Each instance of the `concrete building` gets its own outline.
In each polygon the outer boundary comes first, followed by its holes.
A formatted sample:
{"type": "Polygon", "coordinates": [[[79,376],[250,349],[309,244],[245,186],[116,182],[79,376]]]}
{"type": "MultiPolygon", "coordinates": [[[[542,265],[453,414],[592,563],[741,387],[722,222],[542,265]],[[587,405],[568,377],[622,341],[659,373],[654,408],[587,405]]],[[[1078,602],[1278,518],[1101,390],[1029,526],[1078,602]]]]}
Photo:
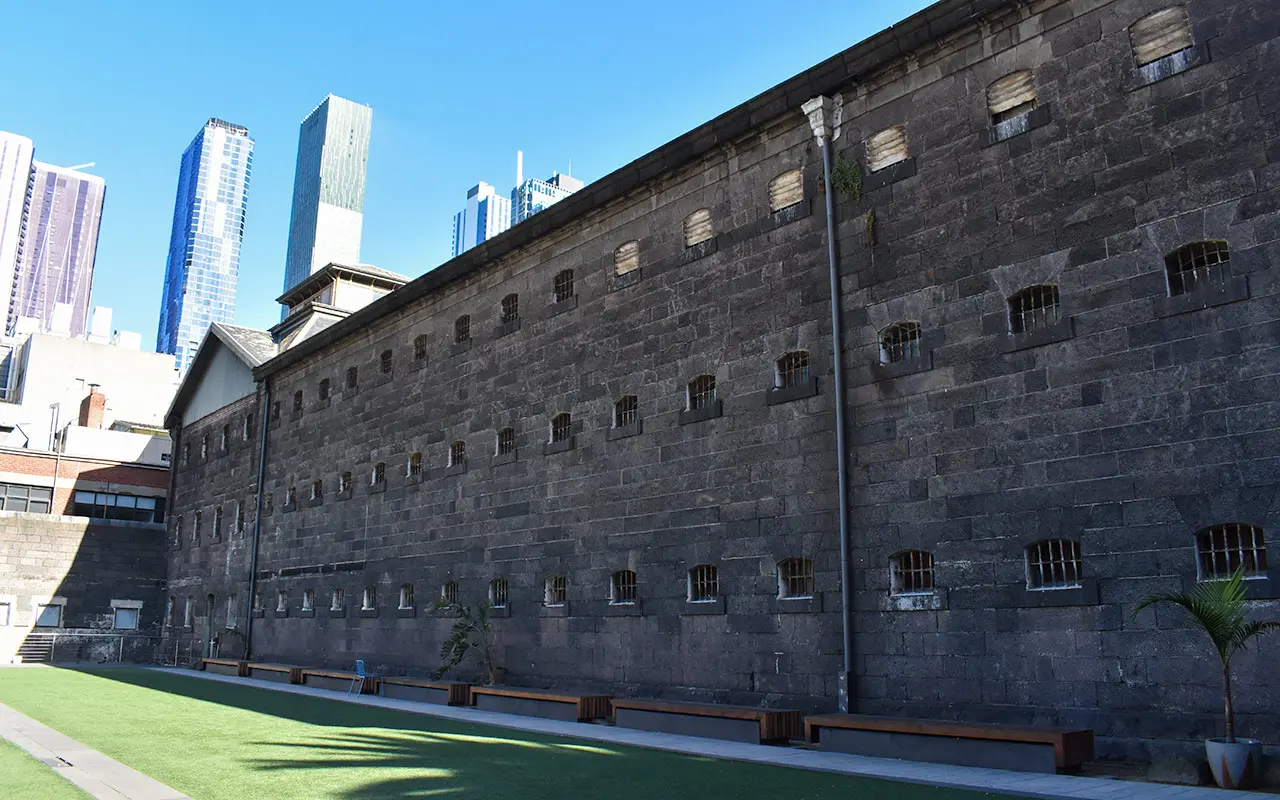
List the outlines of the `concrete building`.
{"type": "Polygon", "coordinates": [[[243,238],[254,143],[246,127],[211,118],[182,154],[155,351],[173,355],[179,372],[185,372],[208,327],[215,322],[230,323],[234,320],[241,243],[243,238]]]}
{"type": "Polygon", "coordinates": [[[523,155],[520,151],[518,158],[516,187],[512,190],[511,203],[511,226],[516,225],[534,214],[547,208],[584,187],[584,182],[568,175],[556,172],[546,181],[532,178],[525,180],[523,176],[523,155]]]}
{"type": "Polygon", "coordinates": [[[330,94],[301,122],[283,291],[287,291],[331,262],[352,264],[359,263],[364,199],[372,115],[371,108],[330,94]]]}
{"type": "Polygon", "coordinates": [[[7,314],[12,293],[14,272],[23,243],[23,234],[30,188],[31,170],[34,149],[32,141],[28,138],[0,130],[0,308],[7,314]]]}
{"type": "Polygon", "coordinates": [[[511,224],[511,200],[499,195],[493,187],[482,181],[468,192],[466,207],[455,215],[453,225],[453,253],[455,257],[509,228],[511,224]]]}
{"type": "Polygon", "coordinates": [[[23,317],[39,320],[39,329],[83,337],[87,328],[97,243],[105,194],[105,183],[102,178],[80,171],[33,160],[28,204],[23,238],[15,265],[6,329],[6,333],[13,333],[23,317]]]}
{"type": "MultiPolygon", "coordinates": [[[[181,453],[172,483],[167,597],[196,611],[166,630],[165,651],[199,652],[213,630],[251,628],[251,654],[261,660],[348,667],[358,657],[383,674],[426,674],[453,621],[434,612],[436,598],[497,604],[497,657],[510,683],[637,695],[978,721],[1091,727],[1101,755],[1175,763],[1220,731],[1220,664],[1182,616],[1133,612],[1140,598],[1245,568],[1258,613],[1274,617],[1280,579],[1265,551],[1276,540],[1280,297],[1279,100],[1269,66],[1280,43],[1280,6],[1234,0],[1166,9],[1168,0],[944,0],[617,170],[523,224],[280,351],[212,341],[207,372],[189,372],[166,421],[181,453]],[[254,508],[241,536],[210,536],[192,521],[254,508]],[[236,391],[212,367],[224,348],[236,391]],[[1152,13],[1170,21],[1150,37],[1152,13]]],[[[1270,638],[1235,660],[1238,727],[1263,741],[1280,740],[1280,639],[1270,638]]]]}

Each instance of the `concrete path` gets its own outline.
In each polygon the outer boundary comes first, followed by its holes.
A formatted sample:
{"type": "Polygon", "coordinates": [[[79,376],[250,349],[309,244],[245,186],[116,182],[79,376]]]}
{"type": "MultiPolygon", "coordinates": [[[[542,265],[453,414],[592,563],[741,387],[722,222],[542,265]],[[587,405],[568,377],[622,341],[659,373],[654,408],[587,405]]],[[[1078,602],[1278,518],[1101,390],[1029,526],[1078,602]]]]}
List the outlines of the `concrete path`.
{"type": "Polygon", "coordinates": [[[575,723],[486,711],[465,707],[453,707],[364,695],[350,695],[340,692],[194,671],[189,669],[156,667],[151,669],[185,676],[352,703],[536,733],[552,734],[618,745],[635,746],[724,759],[769,764],[951,788],[1005,793],[1017,796],[1061,800],[1082,798],[1089,800],[1276,800],[1276,795],[1247,792],[1228,792],[1213,788],[1178,786],[1111,779],[1039,774],[904,761],[802,749],[748,744],[620,728],[606,725],[575,723]]]}
{"type": "Polygon", "coordinates": [[[0,703],[0,736],[12,742],[59,773],[91,796],[100,800],[191,800],[191,798],[68,737],[0,703]]]}

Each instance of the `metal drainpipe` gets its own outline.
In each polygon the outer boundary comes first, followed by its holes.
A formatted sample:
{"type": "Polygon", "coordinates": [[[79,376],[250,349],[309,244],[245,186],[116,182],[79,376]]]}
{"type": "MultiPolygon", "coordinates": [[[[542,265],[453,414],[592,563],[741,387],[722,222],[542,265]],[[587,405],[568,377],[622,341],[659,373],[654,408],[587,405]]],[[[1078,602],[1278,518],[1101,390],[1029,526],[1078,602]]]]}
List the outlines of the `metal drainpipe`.
{"type": "Polygon", "coordinates": [[[259,460],[255,505],[255,521],[251,553],[245,634],[246,638],[244,660],[250,660],[252,653],[252,632],[258,553],[260,537],[263,502],[262,500],[268,437],[268,427],[271,402],[271,387],[269,378],[264,381],[265,401],[258,414],[261,430],[259,460]]]}
{"type": "Polygon", "coordinates": [[[832,353],[835,389],[836,446],[837,454],[842,630],[843,660],[838,679],[838,707],[841,712],[851,712],[855,707],[854,653],[851,578],[852,574],[851,547],[849,528],[850,507],[848,484],[846,433],[846,398],[842,351],[843,331],[841,298],[836,239],[836,224],[832,178],[832,141],[838,133],[839,109],[830,97],[820,96],[803,103],[802,109],[807,116],[822,153],[828,252],[829,284],[832,327],[832,353]]]}

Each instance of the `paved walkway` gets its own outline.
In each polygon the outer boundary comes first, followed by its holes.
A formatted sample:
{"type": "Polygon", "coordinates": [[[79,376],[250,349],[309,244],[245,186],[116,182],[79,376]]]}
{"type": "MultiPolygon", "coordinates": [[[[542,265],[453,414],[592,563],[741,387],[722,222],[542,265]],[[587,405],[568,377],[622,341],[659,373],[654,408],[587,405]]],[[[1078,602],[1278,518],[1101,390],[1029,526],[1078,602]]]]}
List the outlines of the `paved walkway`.
{"type": "Polygon", "coordinates": [[[68,737],[0,703],[0,736],[12,742],[59,773],[91,796],[100,800],[191,800],[191,798],[68,737]]]}
{"type": "Polygon", "coordinates": [[[1089,800],[1276,800],[1276,795],[1227,791],[1211,788],[1167,785],[1110,779],[1041,774],[903,761],[810,750],[740,743],[598,725],[568,722],[478,710],[474,708],[444,706],[366,695],[351,695],[339,692],[194,671],[189,669],[156,667],[158,671],[288,693],[329,699],[517,730],[558,735],[606,743],[650,748],[724,759],[770,764],[943,787],[1005,793],[1018,796],[1059,800],[1082,798],[1089,800]]]}

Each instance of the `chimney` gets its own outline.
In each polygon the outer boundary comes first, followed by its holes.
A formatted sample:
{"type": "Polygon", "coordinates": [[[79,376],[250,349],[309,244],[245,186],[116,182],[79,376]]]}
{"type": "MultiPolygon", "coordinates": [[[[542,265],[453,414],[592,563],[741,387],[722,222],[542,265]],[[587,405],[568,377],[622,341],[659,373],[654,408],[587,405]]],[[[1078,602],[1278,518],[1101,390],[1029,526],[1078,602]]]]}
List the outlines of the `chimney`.
{"type": "Polygon", "coordinates": [[[99,384],[89,384],[89,394],[83,399],[81,404],[78,424],[82,427],[95,428],[102,428],[106,401],[105,395],[98,391],[99,384]]]}

